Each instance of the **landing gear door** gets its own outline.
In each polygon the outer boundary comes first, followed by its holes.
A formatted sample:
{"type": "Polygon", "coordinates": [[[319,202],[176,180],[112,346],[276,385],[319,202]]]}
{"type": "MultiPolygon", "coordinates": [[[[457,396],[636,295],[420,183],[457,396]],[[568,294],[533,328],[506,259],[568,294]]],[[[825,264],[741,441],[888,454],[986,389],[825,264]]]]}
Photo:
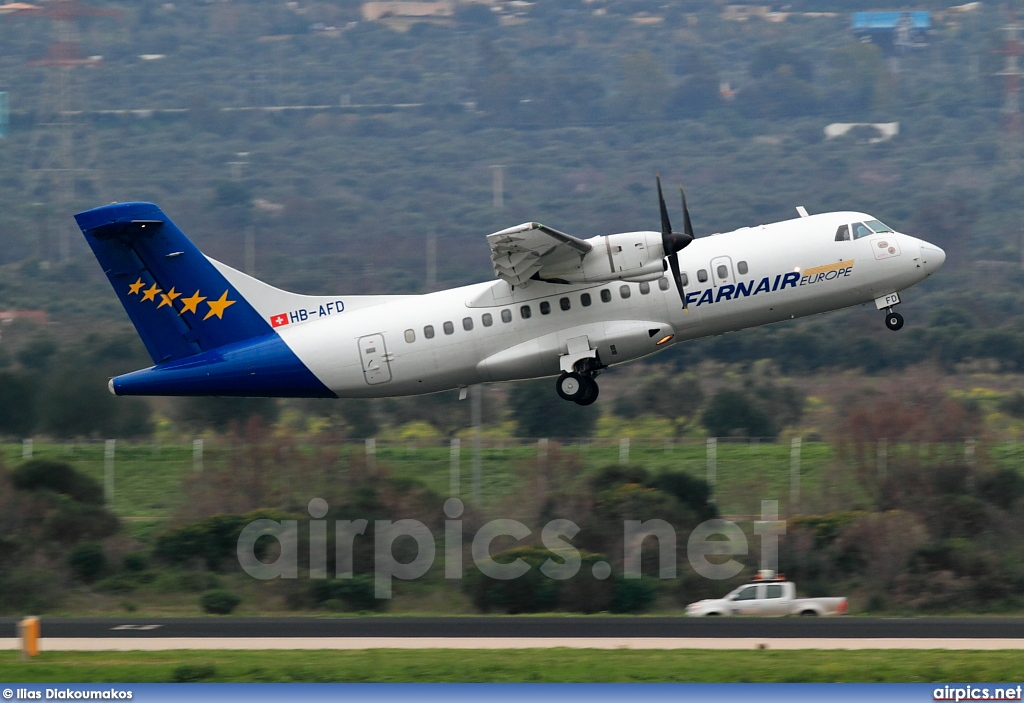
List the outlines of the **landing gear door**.
{"type": "Polygon", "coordinates": [[[735,285],[735,280],[731,258],[726,256],[713,258],[710,264],[712,281],[716,288],[723,285],[735,285]]]}
{"type": "Polygon", "coordinates": [[[391,355],[387,353],[383,334],[375,334],[359,338],[358,343],[364,377],[368,385],[375,385],[388,382],[392,378],[390,366],[391,355]]]}

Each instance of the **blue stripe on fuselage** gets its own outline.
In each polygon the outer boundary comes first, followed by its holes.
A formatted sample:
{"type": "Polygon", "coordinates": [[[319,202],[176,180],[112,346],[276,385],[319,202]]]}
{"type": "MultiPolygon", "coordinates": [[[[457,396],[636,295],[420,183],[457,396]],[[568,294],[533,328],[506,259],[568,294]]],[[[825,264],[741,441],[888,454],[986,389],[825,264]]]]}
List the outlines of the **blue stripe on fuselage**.
{"type": "Polygon", "coordinates": [[[229,345],[117,377],[112,380],[112,388],[116,395],[282,397],[316,397],[333,398],[338,397],[320,381],[275,332],[264,336],[229,345]]]}

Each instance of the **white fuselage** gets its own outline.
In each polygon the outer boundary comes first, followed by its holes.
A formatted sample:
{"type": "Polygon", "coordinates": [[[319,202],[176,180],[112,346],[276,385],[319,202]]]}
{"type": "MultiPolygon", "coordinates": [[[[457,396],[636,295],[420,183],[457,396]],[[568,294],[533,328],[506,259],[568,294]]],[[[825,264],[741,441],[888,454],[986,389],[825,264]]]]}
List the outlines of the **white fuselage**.
{"type": "MultiPolygon", "coordinates": [[[[699,238],[679,253],[689,308],[685,312],[670,277],[645,283],[615,281],[601,284],[556,284],[537,281],[513,290],[503,279],[423,295],[366,297],[336,296],[342,311],[322,309],[336,298],[295,296],[309,302],[300,310],[280,308],[295,301],[261,302],[259,312],[266,316],[289,315],[290,321],[275,330],[304,364],[338,397],[377,397],[428,393],[488,382],[551,376],[560,372],[560,358],[582,348],[594,350],[601,365],[609,366],[636,359],[683,341],[867,303],[919,283],[942,264],[942,250],[907,235],[891,232],[836,242],[837,227],[874,219],[864,213],[844,212],[818,215],[699,238]]],[[[234,275],[233,283],[244,293],[248,281],[234,275]]]]}

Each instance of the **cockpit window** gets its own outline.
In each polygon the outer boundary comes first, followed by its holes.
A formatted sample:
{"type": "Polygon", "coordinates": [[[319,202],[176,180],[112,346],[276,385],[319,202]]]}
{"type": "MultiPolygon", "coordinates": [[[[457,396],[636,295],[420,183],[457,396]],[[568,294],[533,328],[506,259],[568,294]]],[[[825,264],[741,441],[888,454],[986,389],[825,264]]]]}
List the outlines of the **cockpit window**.
{"type": "Polygon", "coordinates": [[[873,234],[872,230],[863,223],[855,223],[852,225],[853,235],[853,239],[859,239],[873,234]]]}
{"type": "Polygon", "coordinates": [[[835,241],[848,241],[851,239],[849,225],[844,224],[839,227],[836,233],[835,241]]]}
{"type": "Polygon", "coordinates": [[[876,233],[889,233],[894,231],[889,227],[877,220],[868,220],[865,224],[876,233]]]}

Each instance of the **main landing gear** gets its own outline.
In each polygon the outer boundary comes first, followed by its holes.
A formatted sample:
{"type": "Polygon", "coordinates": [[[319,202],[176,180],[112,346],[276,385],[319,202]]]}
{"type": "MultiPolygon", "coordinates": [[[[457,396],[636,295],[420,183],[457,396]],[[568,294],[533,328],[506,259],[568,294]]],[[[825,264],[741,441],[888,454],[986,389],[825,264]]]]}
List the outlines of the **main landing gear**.
{"type": "Polygon", "coordinates": [[[595,402],[599,394],[599,387],[594,379],[595,373],[585,373],[574,372],[570,373],[564,373],[556,380],[556,391],[562,399],[574,402],[582,406],[586,406],[595,402]]]}
{"type": "Polygon", "coordinates": [[[890,307],[886,312],[885,323],[887,328],[893,331],[898,331],[904,326],[904,319],[902,315],[893,311],[890,307]]]}

